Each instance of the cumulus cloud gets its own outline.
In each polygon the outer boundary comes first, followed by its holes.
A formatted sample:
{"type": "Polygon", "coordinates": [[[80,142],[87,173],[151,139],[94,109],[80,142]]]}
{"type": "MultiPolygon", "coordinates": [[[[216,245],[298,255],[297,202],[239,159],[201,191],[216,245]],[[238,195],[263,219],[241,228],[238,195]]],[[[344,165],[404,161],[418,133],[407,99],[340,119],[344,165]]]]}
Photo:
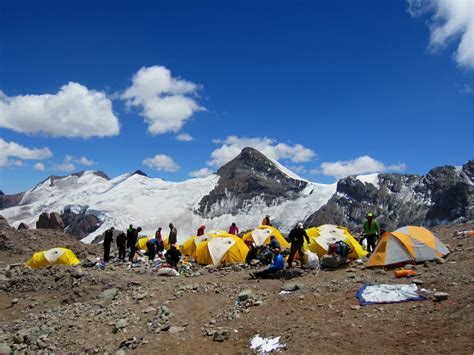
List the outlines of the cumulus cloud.
{"type": "Polygon", "coordinates": [[[201,169],[194,171],[190,172],[189,175],[196,178],[203,178],[208,176],[214,173],[213,172],[213,171],[208,168],[201,168],[201,169]]]}
{"type": "Polygon", "coordinates": [[[330,162],[325,162],[321,164],[321,170],[316,172],[329,176],[333,176],[339,179],[352,175],[356,175],[374,173],[380,173],[390,171],[400,172],[406,170],[406,165],[404,164],[391,165],[387,166],[383,163],[372,158],[366,155],[357,158],[353,160],[330,162]]]}
{"type": "Polygon", "coordinates": [[[143,160],[143,164],[152,169],[160,171],[175,172],[179,170],[180,166],[170,157],[166,155],[161,154],[159,155],[155,155],[155,156],[151,158],[147,158],[143,160]]]}
{"type": "Polygon", "coordinates": [[[45,165],[42,163],[39,162],[37,163],[32,167],[36,170],[40,171],[44,171],[45,169],[45,165]]]}
{"type": "Polygon", "coordinates": [[[54,137],[75,137],[82,138],[111,136],[119,134],[119,122],[112,110],[112,102],[104,93],[89,89],[81,84],[71,82],[60,88],[59,92],[55,94],[8,96],[0,90],[0,127],[7,128],[21,133],[32,134],[41,134],[54,137]]]}
{"type": "Polygon", "coordinates": [[[266,137],[258,137],[250,138],[244,137],[230,136],[223,140],[214,140],[214,143],[223,145],[221,147],[213,151],[211,155],[211,160],[207,163],[211,166],[220,167],[234,158],[240,153],[243,148],[247,147],[251,147],[258,150],[268,157],[275,160],[289,160],[295,163],[302,163],[310,161],[316,157],[316,155],[314,151],[299,144],[291,145],[284,143],[278,143],[273,139],[266,137]]]}
{"type": "Polygon", "coordinates": [[[148,132],[153,135],[162,134],[168,132],[178,132],[186,122],[196,112],[202,111],[206,110],[196,102],[196,96],[199,86],[192,82],[173,77],[169,69],[162,66],[153,66],[149,67],[143,67],[132,77],[132,85],[124,91],[121,97],[129,108],[134,107],[141,109],[141,113],[148,125],[148,132]]]}
{"type": "Polygon", "coordinates": [[[186,133],[182,133],[178,135],[177,134],[176,139],[179,141],[184,141],[186,142],[193,141],[193,137],[190,135],[186,133]]]}
{"type": "Polygon", "coordinates": [[[474,69],[474,0],[408,0],[408,12],[413,17],[417,17],[429,14],[431,15],[428,25],[430,29],[430,41],[429,48],[432,50],[437,50],[444,47],[450,41],[459,39],[459,43],[454,57],[458,65],[470,69],[474,69]]]}
{"type": "Polygon", "coordinates": [[[53,155],[49,148],[28,148],[17,143],[13,142],[8,142],[1,138],[0,139],[0,167],[13,166],[22,166],[23,164],[22,160],[40,160],[49,158],[53,155]]]}

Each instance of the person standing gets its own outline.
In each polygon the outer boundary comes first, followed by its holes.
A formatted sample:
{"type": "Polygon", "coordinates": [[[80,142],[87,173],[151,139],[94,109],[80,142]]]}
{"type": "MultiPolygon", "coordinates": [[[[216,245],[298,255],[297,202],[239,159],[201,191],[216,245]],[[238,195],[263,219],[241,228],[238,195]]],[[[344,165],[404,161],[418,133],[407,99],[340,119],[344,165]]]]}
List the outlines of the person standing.
{"type": "Polygon", "coordinates": [[[232,234],[237,236],[239,232],[239,228],[236,225],[236,223],[232,223],[232,224],[229,229],[229,234],[232,234]]]}
{"type": "Polygon", "coordinates": [[[262,221],[262,225],[265,226],[272,226],[270,216],[268,213],[262,221]]]}
{"type": "Polygon", "coordinates": [[[288,268],[292,268],[292,263],[297,251],[299,253],[302,269],[304,266],[305,261],[304,246],[304,240],[306,239],[307,243],[310,243],[309,237],[303,227],[303,223],[298,223],[296,227],[290,231],[289,238],[291,245],[290,250],[290,254],[288,258],[288,268]]]}
{"type": "Polygon", "coordinates": [[[121,230],[117,236],[116,241],[118,252],[118,256],[119,260],[125,260],[126,250],[126,245],[127,239],[126,234],[122,231],[121,230]]]}
{"type": "Polygon", "coordinates": [[[369,212],[367,215],[367,219],[363,222],[363,227],[364,235],[362,239],[367,239],[367,251],[372,254],[375,249],[378,238],[380,234],[380,228],[378,223],[373,217],[373,213],[369,212]]]}
{"type": "Polygon", "coordinates": [[[177,230],[171,222],[169,225],[170,231],[168,239],[168,242],[170,246],[177,243],[177,230]]]}
{"type": "Polygon", "coordinates": [[[110,249],[112,241],[113,241],[114,227],[112,227],[104,232],[104,240],[103,244],[104,248],[104,262],[108,262],[110,257],[110,249]]]}
{"type": "Polygon", "coordinates": [[[131,250],[131,246],[130,243],[132,239],[132,236],[134,229],[132,224],[130,224],[129,229],[128,227],[126,235],[127,239],[127,249],[131,250]]]}
{"type": "Polygon", "coordinates": [[[137,244],[138,240],[138,236],[142,229],[141,227],[136,228],[138,229],[133,229],[132,234],[131,232],[131,237],[128,242],[129,242],[130,248],[129,261],[132,262],[136,252],[137,244]]]}
{"type": "MultiPolygon", "coordinates": [[[[162,253],[164,249],[163,240],[161,233],[162,229],[160,226],[155,233],[155,238],[157,242],[157,251],[158,253],[162,253]]],[[[161,254],[160,255],[161,257],[161,254]]]]}
{"type": "Polygon", "coordinates": [[[201,225],[198,229],[197,232],[197,236],[201,236],[204,235],[205,227],[205,225],[201,225]]]}

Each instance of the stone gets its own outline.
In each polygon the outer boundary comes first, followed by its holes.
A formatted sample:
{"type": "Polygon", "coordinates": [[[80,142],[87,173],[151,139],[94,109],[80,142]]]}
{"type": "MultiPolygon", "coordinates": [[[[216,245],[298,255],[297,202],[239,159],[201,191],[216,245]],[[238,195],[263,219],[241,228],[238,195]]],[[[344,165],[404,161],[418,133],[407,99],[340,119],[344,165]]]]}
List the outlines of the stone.
{"type": "Polygon", "coordinates": [[[423,285],[423,281],[419,279],[413,279],[412,282],[417,285],[423,285]]]}
{"type": "Polygon", "coordinates": [[[121,342],[119,346],[120,349],[126,348],[135,349],[138,345],[138,339],[135,337],[131,338],[130,338],[121,342]]]}
{"type": "Polygon", "coordinates": [[[253,259],[250,261],[250,265],[255,266],[260,264],[261,263],[260,260],[256,259],[253,259]]]}
{"type": "Polygon", "coordinates": [[[14,298],[11,300],[11,304],[14,305],[18,303],[19,302],[18,298],[14,298]]]}
{"type": "Polygon", "coordinates": [[[101,293],[99,297],[104,300],[114,300],[118,295],[120,291],[116,288],[111,288],[106,290],[105,290],[101,293]]]}
{"type": "Polygon", "coordinates": [[[230,335],[230,332],[227,330],[218,330],[214,333],[213,337],[213,341],[216,342],[223,342],[228,339],[229,339],[230,335]]]}
{"type": "Polygon", "coordinates": [[[185,330],[185,329],[186,328],[177,326],[173,326],[169,328],[168,331],[171,334],[176,334],[182,332],[186,331],[185,330]]]}
{"type": "Polygon", "coordinates": [[[358,310],[362,307],[359,305],[352,305],[351,308],[353,310],[358,310]]]}
{"type": "Polygon", "coordinates": [[[20,223],[17,229],[20,230],[28,230],[29,228],[30,227],[26,224],[22,222],[23,223],[20,223]]]}
{"type": "Polygon", "coordinates": [[[303,284],[296,282],[287,282],[281,286],[281,290],[284,291],[289,291],[289,292],[298,290],[303,288],[304,286],[303,284]]]}
{"type": "Polygon", "coordinates": [[[238,300],[242,302],[248,300],[248,299],[253,297],[253,292],[250,290],[243,290],[245,291],[241,291],[238,296],[238,300]]]}
{"type": "Polygon", "coordinates": [[[439,302],[444,300],[448,299],[449,295],[448,293],[444,292],[435,292],[433,295],[435,301],[439,302]]]}
{"type": "Polygon", "coordinates": [[[134,296],[134,299],[137,300],[142,300],[146,298],[147,296],[148,298],[148,293],[144,292],[146,293],[141,293],[134,296]]]}
{"type": "Polygon", "coordinates": [[[437,263],[435,264],[444,264],[445,262],[445,260],[444,259],[440,257],[437,257],[433,260],[437,263]]]}
{"type": "Polygon", "coordinates": [[[77,278],[75,279],[82,278],[85,274],[85,273],[81,266],[77,265],[78,266],[75,266],[70,269],[70,273],[72,277],[77,278]]]}
{"type": "Polygon", "coordinates": [[[4,343],[0,343],[0,354],[9,354],[13,352],[11,351],[13,351],[11,347],[4,343]]]}
{"type": "Polygon", "coordinates": [[[119,319],[115,324],[115,332],[116,332],[121,329],[125,328],[128,324],[128,323],[127,319],[119,319]]]}

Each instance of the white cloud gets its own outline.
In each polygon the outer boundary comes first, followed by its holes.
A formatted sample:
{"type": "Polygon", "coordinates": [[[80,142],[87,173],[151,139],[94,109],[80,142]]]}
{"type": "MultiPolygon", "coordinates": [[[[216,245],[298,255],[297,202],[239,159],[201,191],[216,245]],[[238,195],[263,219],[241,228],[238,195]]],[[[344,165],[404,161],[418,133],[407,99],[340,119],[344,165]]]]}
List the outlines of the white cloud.
{"type": "Polygon", "coordinates": [[[184,141],[186,142],[193,141],[193,137],[190,135],[186,133],[182,133],[178,135],[177,134],[176,139],[179,141],[184,141]]]}
{"type": "Polygon", "coordinates": [[[49,148],[28,148],[14,142],[8,142],[0,138],[0,167],[13,166],[22,166],[23,164],[22,160],[40,160],[49,158],[53,155],[49,148]],[[17,159],[10,159],[15,158],[17,159]]]}
{"type": "Polygon", "coordinates": [[[223,140],[214,140],[214,143],[221,144],[223,145],[211,153],[211,160],[207,163],[211,166],[220,167],[234,158],[239,154],[244,147],[251,147],[258,150],[269,158],[279,161],[280,160],[289,160],[295,163],[302,163],[310,161],[316,157],[314,151],[299,144],[291,145],[284,143],[278,143],[273,139],[266,137],[258,137],[250,138],[244,137],[230,136],[223,140]]]}
{"type": "Polygon", "coordinates": [[[89,159],[83,156],[82,157],[76,160],[76,164],[77,163],[84,166],[92,166],[98,164],[93,160],[89,159]]]}
{"type": "Polygon", "coordinates": [[[147,158],[143,160],[143,164],[147,166],[152,169],[160,171],[175,172],[179,170],[180,168],[178,164],[170,157],[166,155],[161,154],[159,155],[155,155],[155,156],[151,158],[147,158]]]}
{"type": "Polygon", "coordinates": [[[45,165],[42,163],[39,162],[37,163],[32,167],[36,170],[40,171],[44,171],[45,169],[45,165]]]}
{"type": "Polygon", "coordinates": [[[196,84],[188,81],[173,77],[169,69],[162,66],[153,66],[149,67],[143,67],[132,77],[132,84],[121,96],[128,107],[137,107],[141,109],[141,113],[148,125],[148,131],[153,135],[162,134],[168,132],[178,132],[189,118],[196,112],[205,110],[205,108],[200,106],[195,99],[197,91],[200,88],[196,84]]]}
{"type": "Polygon", "coordinates": [[[213,172],[213,171],[207,168],[201,168],[201,169],[194,171],[190,172],[189,175],[196,178],[203,178],[208,176],[214,173],[213,172]]]}
{"type": "Polygon", "coordinates": [[[474,0],[407,0],[409,6],[408,11],[412,17],[418,17],[427,14],[432,14],[428,24],[431,32],[429,49],[433,50],[437,50],[444,47],[450,41],[460,39],[458,47],[454,57],[459,66],[467,68],[474,69],[474,0]]]}
{"type": "Polygon", "coordinates": [[[383,163],[372,158],[366,155],[357,158],[353,160],[345,161],[327,162],[321,163],[321,171],[315,170],[327,176],[333,176],[339,179],[352,175],[356,175],[374,173],[380,173],[390,171],[394,171],[398,172],[406,169],[406,164],[391,165],[387,166],[383,163]]]}
{"type": "Polygon", "coordinates": [[[0,127],[7,128],[21,133],[32,134],[41,134],[56,137],[78,137],[82,138],[110,136],[119,134],[119,122],[112,110],[112,103],[104,93],[88,89],[84,86],[77,83],[70,82],[60,88],[58,94],[26,95],[9,97],[0,90],[0,127]]]}

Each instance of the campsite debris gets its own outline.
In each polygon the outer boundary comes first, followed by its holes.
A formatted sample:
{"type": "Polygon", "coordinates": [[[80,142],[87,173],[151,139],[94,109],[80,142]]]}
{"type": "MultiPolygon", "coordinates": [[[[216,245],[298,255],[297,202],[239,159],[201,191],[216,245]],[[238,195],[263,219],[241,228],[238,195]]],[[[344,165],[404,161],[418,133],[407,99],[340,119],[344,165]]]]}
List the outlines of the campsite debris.
{"type": "Polygon", "coordinates": [[[302,289],[305,286],[301,283],[297,282],[287,282],[281,286],[281,290],[284,291],[288,291],[290,292],[302,289]]]}
{"type": "Polygon", "coordinates": [[[435,301],[438,302],[448,299],[449,295],[448,293],[444,292],[435,292],[433,295],[435,301]]]}
{"type": "Polygon", "coordinates": [[[284,349],[285,345],[280,343],[280,336],[272,338],[270,337],[266,338],[262,337],[258,334],[251,339],[251,349],[255,350],[258,353],[269,353],[274,351],[277,352],[280,350],[284,349]]]}

